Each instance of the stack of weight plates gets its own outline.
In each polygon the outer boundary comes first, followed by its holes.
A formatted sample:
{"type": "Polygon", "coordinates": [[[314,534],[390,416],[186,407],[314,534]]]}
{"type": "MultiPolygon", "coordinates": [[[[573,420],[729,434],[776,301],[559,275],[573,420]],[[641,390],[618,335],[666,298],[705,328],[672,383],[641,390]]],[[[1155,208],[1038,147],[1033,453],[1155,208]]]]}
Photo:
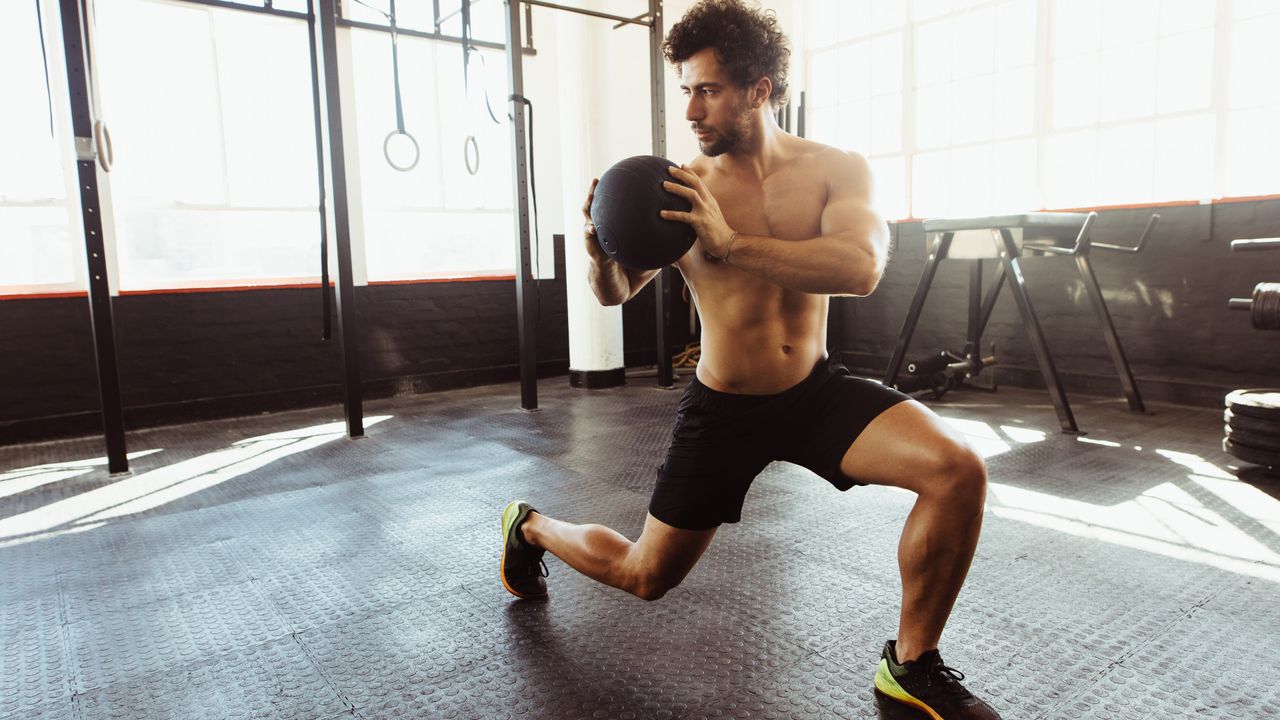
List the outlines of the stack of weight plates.
{"type": "Polygon", "coordinates": [[[1226,452],[1245,462],[1270,468],[1280,473],[1280,389],[1241,389],[1232,392],[1226,396],[1225,427],[1226,436],[1222,446],[1226,452]]]}

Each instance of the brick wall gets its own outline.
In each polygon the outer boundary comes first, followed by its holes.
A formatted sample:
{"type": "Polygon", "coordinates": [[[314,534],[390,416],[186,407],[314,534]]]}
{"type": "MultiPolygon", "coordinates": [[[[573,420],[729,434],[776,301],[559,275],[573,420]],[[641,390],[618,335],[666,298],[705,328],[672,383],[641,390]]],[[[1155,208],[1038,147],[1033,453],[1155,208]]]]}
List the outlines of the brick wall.
{"type": "MultiPolygon", "coordinates": [[[[322,312],[319,288],[136,295],[119,297],[113,302],[122,392],[128,427],[340,401],[339,342],[322,340],[322,312]]],[[[362,375],[370,396],[517,379],[519,354],[514,282],[507,281],[374,285],[357,289],[362,375]]],[[[0,354],[0,442],[96,431],[99,407],[88,304],[84,298],[15,300],[0,302],[0,337],[5,337],[5,352],[0,354]]],[[[568,338],[563,280],[541,282],[542,303],[536,344],[541,373],[567,372],[568,338]]]]}

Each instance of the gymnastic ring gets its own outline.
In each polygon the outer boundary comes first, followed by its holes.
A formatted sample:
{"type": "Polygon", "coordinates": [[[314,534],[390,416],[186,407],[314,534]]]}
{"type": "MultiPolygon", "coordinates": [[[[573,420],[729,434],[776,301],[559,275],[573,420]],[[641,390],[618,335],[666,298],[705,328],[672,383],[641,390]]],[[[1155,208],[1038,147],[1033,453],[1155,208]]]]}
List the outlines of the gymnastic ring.
{"type": "Polygon", "coordinates": [[[418,163],[420,159],[420,150],[419,145],[415,138],[407,132],[397,129],[390,132],[386,137],[383,144],[384,156],[390,166],[399,171],[403,172],[407,172],[413,169],[418,163]],[[409,139],[413,146],[414,150],[414,156],[412,162],[406,166],[397,165],[392,159],[389,152],[389,144],[392,138],[398,135],[402,135],[409,139]]]}
{"type": "Polygon", "coordinates": [[[101,120],[96,120],[93,127],[95,144],[98,150],[97,155],[98,162],[104,173],[110,173],[114,162],[114,157],[113,148],[109,131],[105,122],[101,120]]]}
{"type": "Polygon", "coordinates": [[[477,140],[474,135],[469,135],[464,141],[464,161],[467,169],[470,175],[474,176],[478,174],[480,162],[480,153],[477,140]],[[474,153],[474,164],[472,159],[474,153]]]}

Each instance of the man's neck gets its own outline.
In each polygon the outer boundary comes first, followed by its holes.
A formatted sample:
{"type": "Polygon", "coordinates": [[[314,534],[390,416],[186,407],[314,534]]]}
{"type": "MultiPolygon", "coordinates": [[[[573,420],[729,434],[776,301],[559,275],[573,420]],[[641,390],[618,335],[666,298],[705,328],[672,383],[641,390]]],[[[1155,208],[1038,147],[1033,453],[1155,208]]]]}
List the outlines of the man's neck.
{"type": "Polygon", "coordinates": [[[737,148],[726,153],[719,158],[725,167],[732,172],[750,174],[761,180],[771,173],[783,156],[786,133],[778,126],[772,114],[763,108],[757,114],[753,124],[752,131],[737,148]]]}

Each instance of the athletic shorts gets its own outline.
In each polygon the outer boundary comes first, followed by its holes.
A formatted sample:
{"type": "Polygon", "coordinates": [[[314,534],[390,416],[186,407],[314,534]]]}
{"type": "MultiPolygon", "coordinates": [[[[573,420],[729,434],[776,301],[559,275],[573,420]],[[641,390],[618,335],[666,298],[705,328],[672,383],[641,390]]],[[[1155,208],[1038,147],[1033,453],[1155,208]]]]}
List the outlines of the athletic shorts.
{"type": "Polygon", "coordinates": [[[677,528],[700,530],[740,521],[744,499],[754,478],[772,461],[791,462],[811,470],[842,491],[861,483],[844,475],[839,468],[843,456],[867,425],[888,408],[910,398],[877,382],[853,377],[843,364],[823,360],[805,380],[780,394],[746,395],[714,391],[693,378],[679,402],[669,453],[660,469],[648,512],[654,517],[677,528]]]}

